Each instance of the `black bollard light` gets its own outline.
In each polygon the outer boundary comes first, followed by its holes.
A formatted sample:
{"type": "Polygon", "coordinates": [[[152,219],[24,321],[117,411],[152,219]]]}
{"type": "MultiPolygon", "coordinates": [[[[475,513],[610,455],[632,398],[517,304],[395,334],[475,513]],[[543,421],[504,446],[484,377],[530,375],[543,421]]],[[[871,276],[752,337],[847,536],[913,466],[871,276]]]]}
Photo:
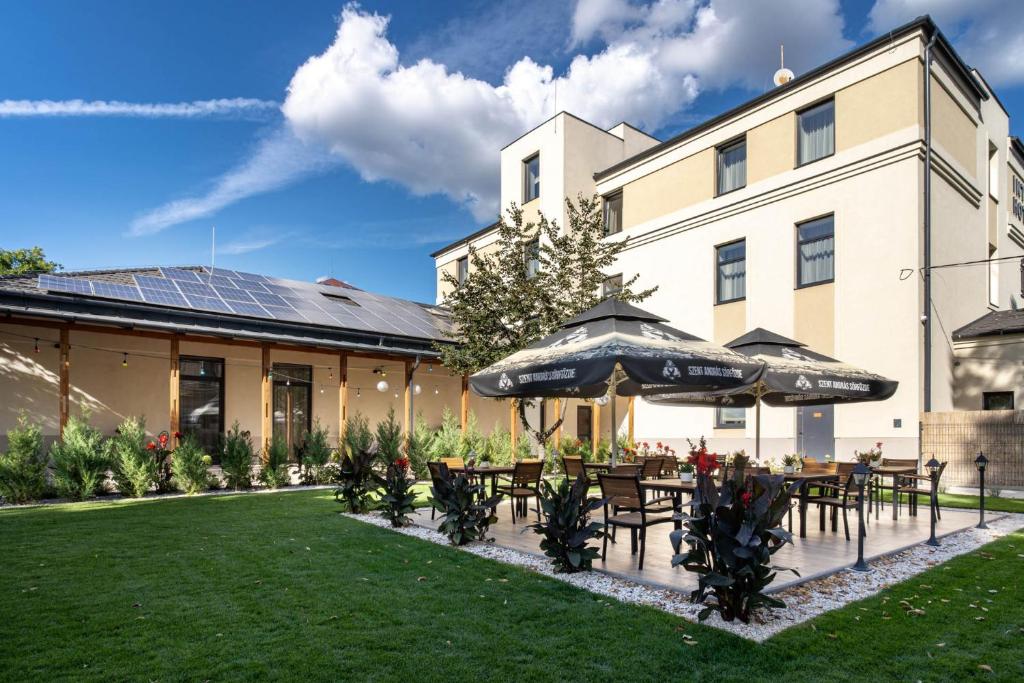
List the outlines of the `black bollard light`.
{"type": "Polygon", "coordinates": [[[988,462],[988,460],[983,452],[979,452],[975,462],[979,475],[980,505],[980,520],[976,527],[979,529],[987,529],[988,527],[985,521],[985,472],[988,462]]]}
{"type": "Polygon", "coordinates": [[[930,521],[930,537],[926,544],[930,546],[940,546],[936,538],[937,506],[937,477],[940,464],[933,456],[925,465],[929,473],[931,489],[930,500],[930,510],[931,514],[930,521]]]}
{"type": "Polygon", "coordinates": [[[864,497],[865,485],[871,473],[871,469],[865,464],[860,462],[853,468],[852,475],[855,484],[858,490],[857,508],[858,522],[858,555],[856,563],[852,568],[855,571],[866,572],[871,570],[864,559],[864,539],[866,535],[864,516],[864,497]]]}

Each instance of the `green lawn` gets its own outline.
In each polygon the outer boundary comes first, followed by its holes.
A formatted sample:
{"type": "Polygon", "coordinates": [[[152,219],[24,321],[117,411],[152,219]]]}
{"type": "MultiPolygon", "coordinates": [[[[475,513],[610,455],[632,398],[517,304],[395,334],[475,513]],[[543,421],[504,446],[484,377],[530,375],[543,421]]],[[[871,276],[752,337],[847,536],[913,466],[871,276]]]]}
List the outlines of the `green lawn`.
{"type": "MultiPolygon", "coordinates": [[[[939,505],[943,507],[978,510],[980,503],[979,496],[947,493],[938,493],[939,505]]],[[[986,496],[986,511],[1024,513],[1024,499],[1020,499],[986,496]]],[[[891,493],[886,492],[882,494],[882,499],[887,502],[891,501],[891,493]]],[[[918,503],[927,510],[927,499],[922,499],[918,503]]],[[[904,506],[907,499],[904,495],[904,506]]]]}
{"type": "Polygon", "coordinates": [[[534,574],[340,517],[331,492],[322,491],[91,504],[0,511],[0,680],[240,680],[257,678],[354,681],[551,680],[681,681],[690,680],[902,680],[1024,680],[1024,534],[1013,535],[878,596],[788,631],[760,646],[652,609],[616,603],[534,574]],[[908,614],[900,600],[924,611],[908,614]]]}

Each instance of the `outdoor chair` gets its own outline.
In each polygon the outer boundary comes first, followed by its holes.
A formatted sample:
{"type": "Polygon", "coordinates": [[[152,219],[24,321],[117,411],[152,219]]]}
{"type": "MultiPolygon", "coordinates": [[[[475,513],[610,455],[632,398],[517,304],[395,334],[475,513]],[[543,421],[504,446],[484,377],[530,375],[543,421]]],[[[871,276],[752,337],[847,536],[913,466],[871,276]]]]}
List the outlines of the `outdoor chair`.
{"type": "Polygon", "coordinates": [[[537,498],[537,517],[540,522],[540,496],[539,486],[541,477],[543,473],[543,462],[539,460],[529,460],[516,463],[510,480],[497,486],[497,492],[506,494],[511,501],[512,511],[512,523],[516,524],[516,510],[518,505],[521,509],[520,516],[526,516],[526,502],[531,498],[537,498]]]}
{"type": "MultiPolygon", "coordinates": [[[[931,479],[929,474],[914,474],[912,475],[900,475],[899,480],[899,495],[908,495],[908,510],[910,515],[917,516],[919,496],[925,496],[931,505],[931,479]]],[[[936,490],[946,467],[947,463],[941,462],[936,477],[936,490]]],[[[937,505],[935,509],[937,519],[941,519],[941,513],[937,505]]]]}
{"type": "Polygon", "coordinates": [[[669,456],[663,460],[661,476],[664,478],[676,479],[679,475],[679,462],[675,457],[669,456]]]}
{"type": "Polygon", "coordinates": [[[440,462],[445,464],[447,467],[452,468],[454,467],[459,468],[465,467],[465,462],[463,458],[459,457],[440,457],[440,462]]]}
{"type": "Polygon", "coordinates": [[[642,466],[639,472],[639,476],[643,479],[655,479],[660,477],[663,465],[665,459],[661,457],[655,457],[646,457],[639,461],[642,466]]]}
{"type": "MultiPolygon", "coordinates": [[[[900,495],[904,476],[896,477],[891,477],[891,484],[885,484],[881,476],[878,476],[873,487],[881,502],[881,507],[884,507],[885,502],[882,496],[883,491],[888,491],[892,493],[892,504],[897,506],[897,513],[902,505],[902,496],[900,495]]],[[[905,467],[917,471],[918,461],[916,458],[901,459],[895,458],[883,458],[881,463],[883,467],[905,467]]]]}
{"type": "Polygon", "coordinates": [[[606,499],[604,507],[604,516],[605,534],[602,547],[602,562],[606,559],[608,539],[607,531],[610,526],[613,532],[619,527],[628,528],[631,534],[631,554],[636,554],[639,539],[639,550],[638,569],[643,570],[646,542],[646,531],[648,527],[658,524],[673,522],[674,513],[663,514],[664,508],[657,504],[661,499],[648,502],[644,501],[639,478],[635,476],[598,473],[598,478],[602,497],[606,499]]]}
{"type": "Polygon", "coordinates": [[[845,483],[823,483],[819,485],[820,494],[812,497],[810,503],[818,505],[820,514],[819,529],[825,531],[826,510],[830,510],[831,528],[833,532],[837,532],[838,512],[842,512],[844,530],[846,541],[850,540],[848,516],[848,510],[856,508],[858,499],[858,490],[854,482],[851,466],[849,474],[841,475],[839,481],[845,483]]]}
{"type": "Polygon", "coordinates": [[[838,471],[838,463],[832,462],[820,462],[814,458],[802,458],[802,471],[807,473],[816,474],[836,474],[838,471]]]}
{"type": "Polygon", "coordinates": [[[562,459],[563,470],[567,479],[571,482],[575,481],[581,473],[586,479],[589,486],[595,485],[596,481],[592,479],[586,470],[583,464],[583,460],[581,456],[563,456],[562,459]]]}

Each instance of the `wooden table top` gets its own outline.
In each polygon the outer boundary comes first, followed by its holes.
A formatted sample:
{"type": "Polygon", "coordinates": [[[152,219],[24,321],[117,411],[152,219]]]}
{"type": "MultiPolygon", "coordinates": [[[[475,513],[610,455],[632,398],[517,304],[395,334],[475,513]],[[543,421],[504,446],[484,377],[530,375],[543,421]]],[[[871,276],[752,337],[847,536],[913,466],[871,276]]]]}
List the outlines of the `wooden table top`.
{"type": "Polygon", "coordinates": [[[451,466],[448,471],[460,473],[467,471],[474,474],[491,474],[495,475],[510,474],[514,472],[514,467],[510,466],[493,466],[483,467],[477,466],[469,468],[465,466],[451,466]]]}
{"type": "Polygon", "coordinates": [[[695,490],[696,482],[694,481],[685,482],[678,479],[646,479],[640,481],[641,488],[647,490],[663,492],[684,492],[691,493],[695,490]]]}
{"type": "Polygon", "coordinates": [[[589,463],[583,463],[584,468],[606,470],[622,468],[638,469],[644,466],[640,463],[617,463],[613,465],[607,462],[591,462],[589,463]]]}
{"type": "Polygon", "coordinates": [[[916,466],[895,466],[891,465],[887,466],[883,465],[884,466],[875,467],[871,468],[873,473],[883,475],[916,473],[917,469],[916,466]]]}
{"type": "Polygon", "coordinates": [[[786,481],[817,481],[836,478],[840,475],[833,472],[801,472],[785,473],[783,475],[786,481]]]}

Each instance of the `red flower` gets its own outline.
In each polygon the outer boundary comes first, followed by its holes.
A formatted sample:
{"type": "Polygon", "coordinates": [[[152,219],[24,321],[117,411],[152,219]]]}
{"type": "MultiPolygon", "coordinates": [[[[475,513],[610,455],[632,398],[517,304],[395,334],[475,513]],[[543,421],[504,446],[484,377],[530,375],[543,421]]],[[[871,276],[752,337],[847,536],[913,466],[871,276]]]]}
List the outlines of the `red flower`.
{"type": "Polygon", "coordinates": [[[662,442],[658,441],[655,446],[659,449],[663,448],[663,446],[662,442]]]}
{"type": "Polygon", "coordinates": [[[154,442],[150,441],[146,446],[147,450],[151,451],[156,449],[156,445],[154,442]]]}
{"type": "Polygon", "coordinates": [[[743,491],[740,496],[740,501],[744,507],[749,507],[751,503],[752,499],[752,493],[748,491],[743,491]]]}
{"type": "Polygon", "coordinates": [[[175,439],[181,439],[183,435],[180,431],[175,431],[173,435],[175,439]]]}
{"type": "Polygon", "coordinates": [[[882,442],[877,442],[876,444],[876,448],[881,449],[882,445],[882,442]]]}
{"type": "Polygon", "coordinates": [[[166,432],[162,432],[158,437],[159,444],[162,448],[166,446],[168,442],[169,438],[168,434],[166,432]]]}
{"type": "Polygon", "coordinates": [[[394,460],[394,465],[398,468],[404,473],[408,470],[410,463],[409,458],[405,457],[401,457],[394,460]]]}

